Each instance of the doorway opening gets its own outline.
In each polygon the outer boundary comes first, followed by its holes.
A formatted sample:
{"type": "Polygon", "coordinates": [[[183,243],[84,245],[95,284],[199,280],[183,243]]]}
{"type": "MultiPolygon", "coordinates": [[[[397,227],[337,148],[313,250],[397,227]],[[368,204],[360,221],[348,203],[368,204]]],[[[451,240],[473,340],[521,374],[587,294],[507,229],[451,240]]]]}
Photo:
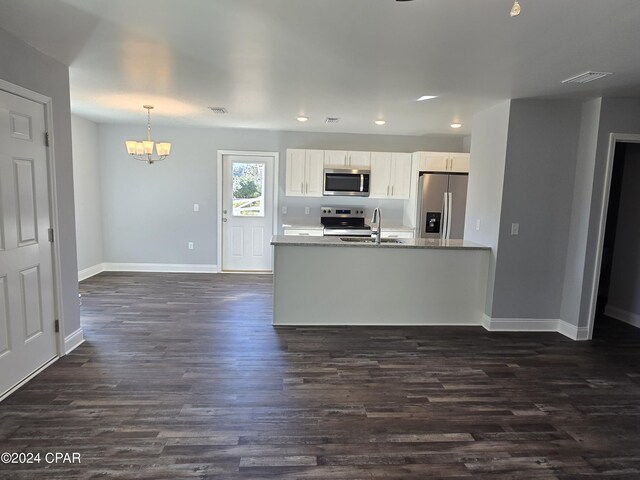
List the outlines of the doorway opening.
{"type": "Polygon", "coordinates": [[[626,334],[640,335],[640,143],[616,142],[613,152],[607,214],[602,243],[602,254],[594,322],[593,338],[597,338],[606,330],[608,338],[614,330],[622,336],[626,334]],[[637,327],[637,331],[631,330],[629,326],[637,327]]]}
{"type": "Polygon", "coordinates": [[[253,273],[271,273],[273,266],[273,249],[271,245],[271,238],[277,231],[279,185],[278,180],[278,170],[279,154],[275,152],[254,152],[218,151],[218,251],[219,271],[224,272],[253,273]]]}

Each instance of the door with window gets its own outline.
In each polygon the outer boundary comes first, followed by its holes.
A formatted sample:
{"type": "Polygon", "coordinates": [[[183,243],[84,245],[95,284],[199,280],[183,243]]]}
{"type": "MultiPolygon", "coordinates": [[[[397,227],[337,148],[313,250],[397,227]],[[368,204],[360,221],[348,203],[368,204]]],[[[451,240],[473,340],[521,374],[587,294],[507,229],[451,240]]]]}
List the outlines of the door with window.
{"type": "Polygon", "coordinates": [[[52,251],[48,236],[50,220],[47,156],[45,141],[45,111],[43,105],[0,90],[0,396],[55,357],[57,353],[54,319],[55,314],[52,263],[52,251]]]}
{"type": "Polygon", "coordinates": [[[272,247],[270,243],[273,234],[274,202],[274,177],[275,159],[273,155],[251,155],[230,154],[222,156],[222,271],[267,272],[272,271],[272,247]]]}

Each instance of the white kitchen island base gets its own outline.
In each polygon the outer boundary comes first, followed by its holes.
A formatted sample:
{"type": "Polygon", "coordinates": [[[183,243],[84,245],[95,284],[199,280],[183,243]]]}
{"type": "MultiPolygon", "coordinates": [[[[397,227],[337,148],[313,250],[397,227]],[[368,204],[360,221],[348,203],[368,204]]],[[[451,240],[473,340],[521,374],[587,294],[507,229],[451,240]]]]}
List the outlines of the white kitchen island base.
{"type": "Polygon", "coordinates": [[[420,241],[409,241],[414,245],[341,245],[339,239],[333,239],[334,245],[322,238],[292,240],[274,236],[275,255],[274,262],[274,290],[273,323],[279,325],[482,325],[485,306],[490,250],[461,241],[454,247],[452,242],[439,246],[420,246],[420,241]]]}

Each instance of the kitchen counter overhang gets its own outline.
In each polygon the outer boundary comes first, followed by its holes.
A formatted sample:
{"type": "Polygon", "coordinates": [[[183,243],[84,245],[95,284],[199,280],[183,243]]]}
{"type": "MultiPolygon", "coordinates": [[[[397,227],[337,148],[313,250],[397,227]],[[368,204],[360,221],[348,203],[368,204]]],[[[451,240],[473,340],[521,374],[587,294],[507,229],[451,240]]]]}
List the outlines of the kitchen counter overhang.
{"type": "Polygon", "coordinates": [[[275,251],[273,324],[281,325],[482,325],[485,307],[490,248],[460,240],[448,240],[402,239],[400,243],[375,244],[345,241],[335,237],[295,237],[275,236],[272,241],[275,251]]]}

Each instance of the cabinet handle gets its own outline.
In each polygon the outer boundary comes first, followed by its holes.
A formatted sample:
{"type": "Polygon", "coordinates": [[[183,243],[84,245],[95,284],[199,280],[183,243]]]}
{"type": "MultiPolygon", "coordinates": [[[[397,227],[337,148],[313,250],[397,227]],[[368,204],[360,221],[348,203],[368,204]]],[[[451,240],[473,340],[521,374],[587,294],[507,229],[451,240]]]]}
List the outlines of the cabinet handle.
{"type": "Polygon", "coordinates": [[[347,165],[351,165],[351,155],[348,155],[347,165]]]}
{"type": "Polygon", "coordinates": [[[388,235],[388,238],[397,238],[400,236],[396,235],[388,235]]]}
{"type": "Polygon", "coordinates": [[[299,236],[309,236],[309,233],[299,233],[299,236]]]}
{"type": "Polygon", "coordinates": [[[301,193],[304,194],[304,182],[301,182],[301,193]]]}
{"type": "Polygon", "coordinates": [[[389,185],[387,186],[386,195],[389,196],[389,185]]]}
{"type": "Polygon", "coordinates": [[[391,196],[395,195],[394,194],[394,186],[392,186],[391,189],[391,196]]]}

